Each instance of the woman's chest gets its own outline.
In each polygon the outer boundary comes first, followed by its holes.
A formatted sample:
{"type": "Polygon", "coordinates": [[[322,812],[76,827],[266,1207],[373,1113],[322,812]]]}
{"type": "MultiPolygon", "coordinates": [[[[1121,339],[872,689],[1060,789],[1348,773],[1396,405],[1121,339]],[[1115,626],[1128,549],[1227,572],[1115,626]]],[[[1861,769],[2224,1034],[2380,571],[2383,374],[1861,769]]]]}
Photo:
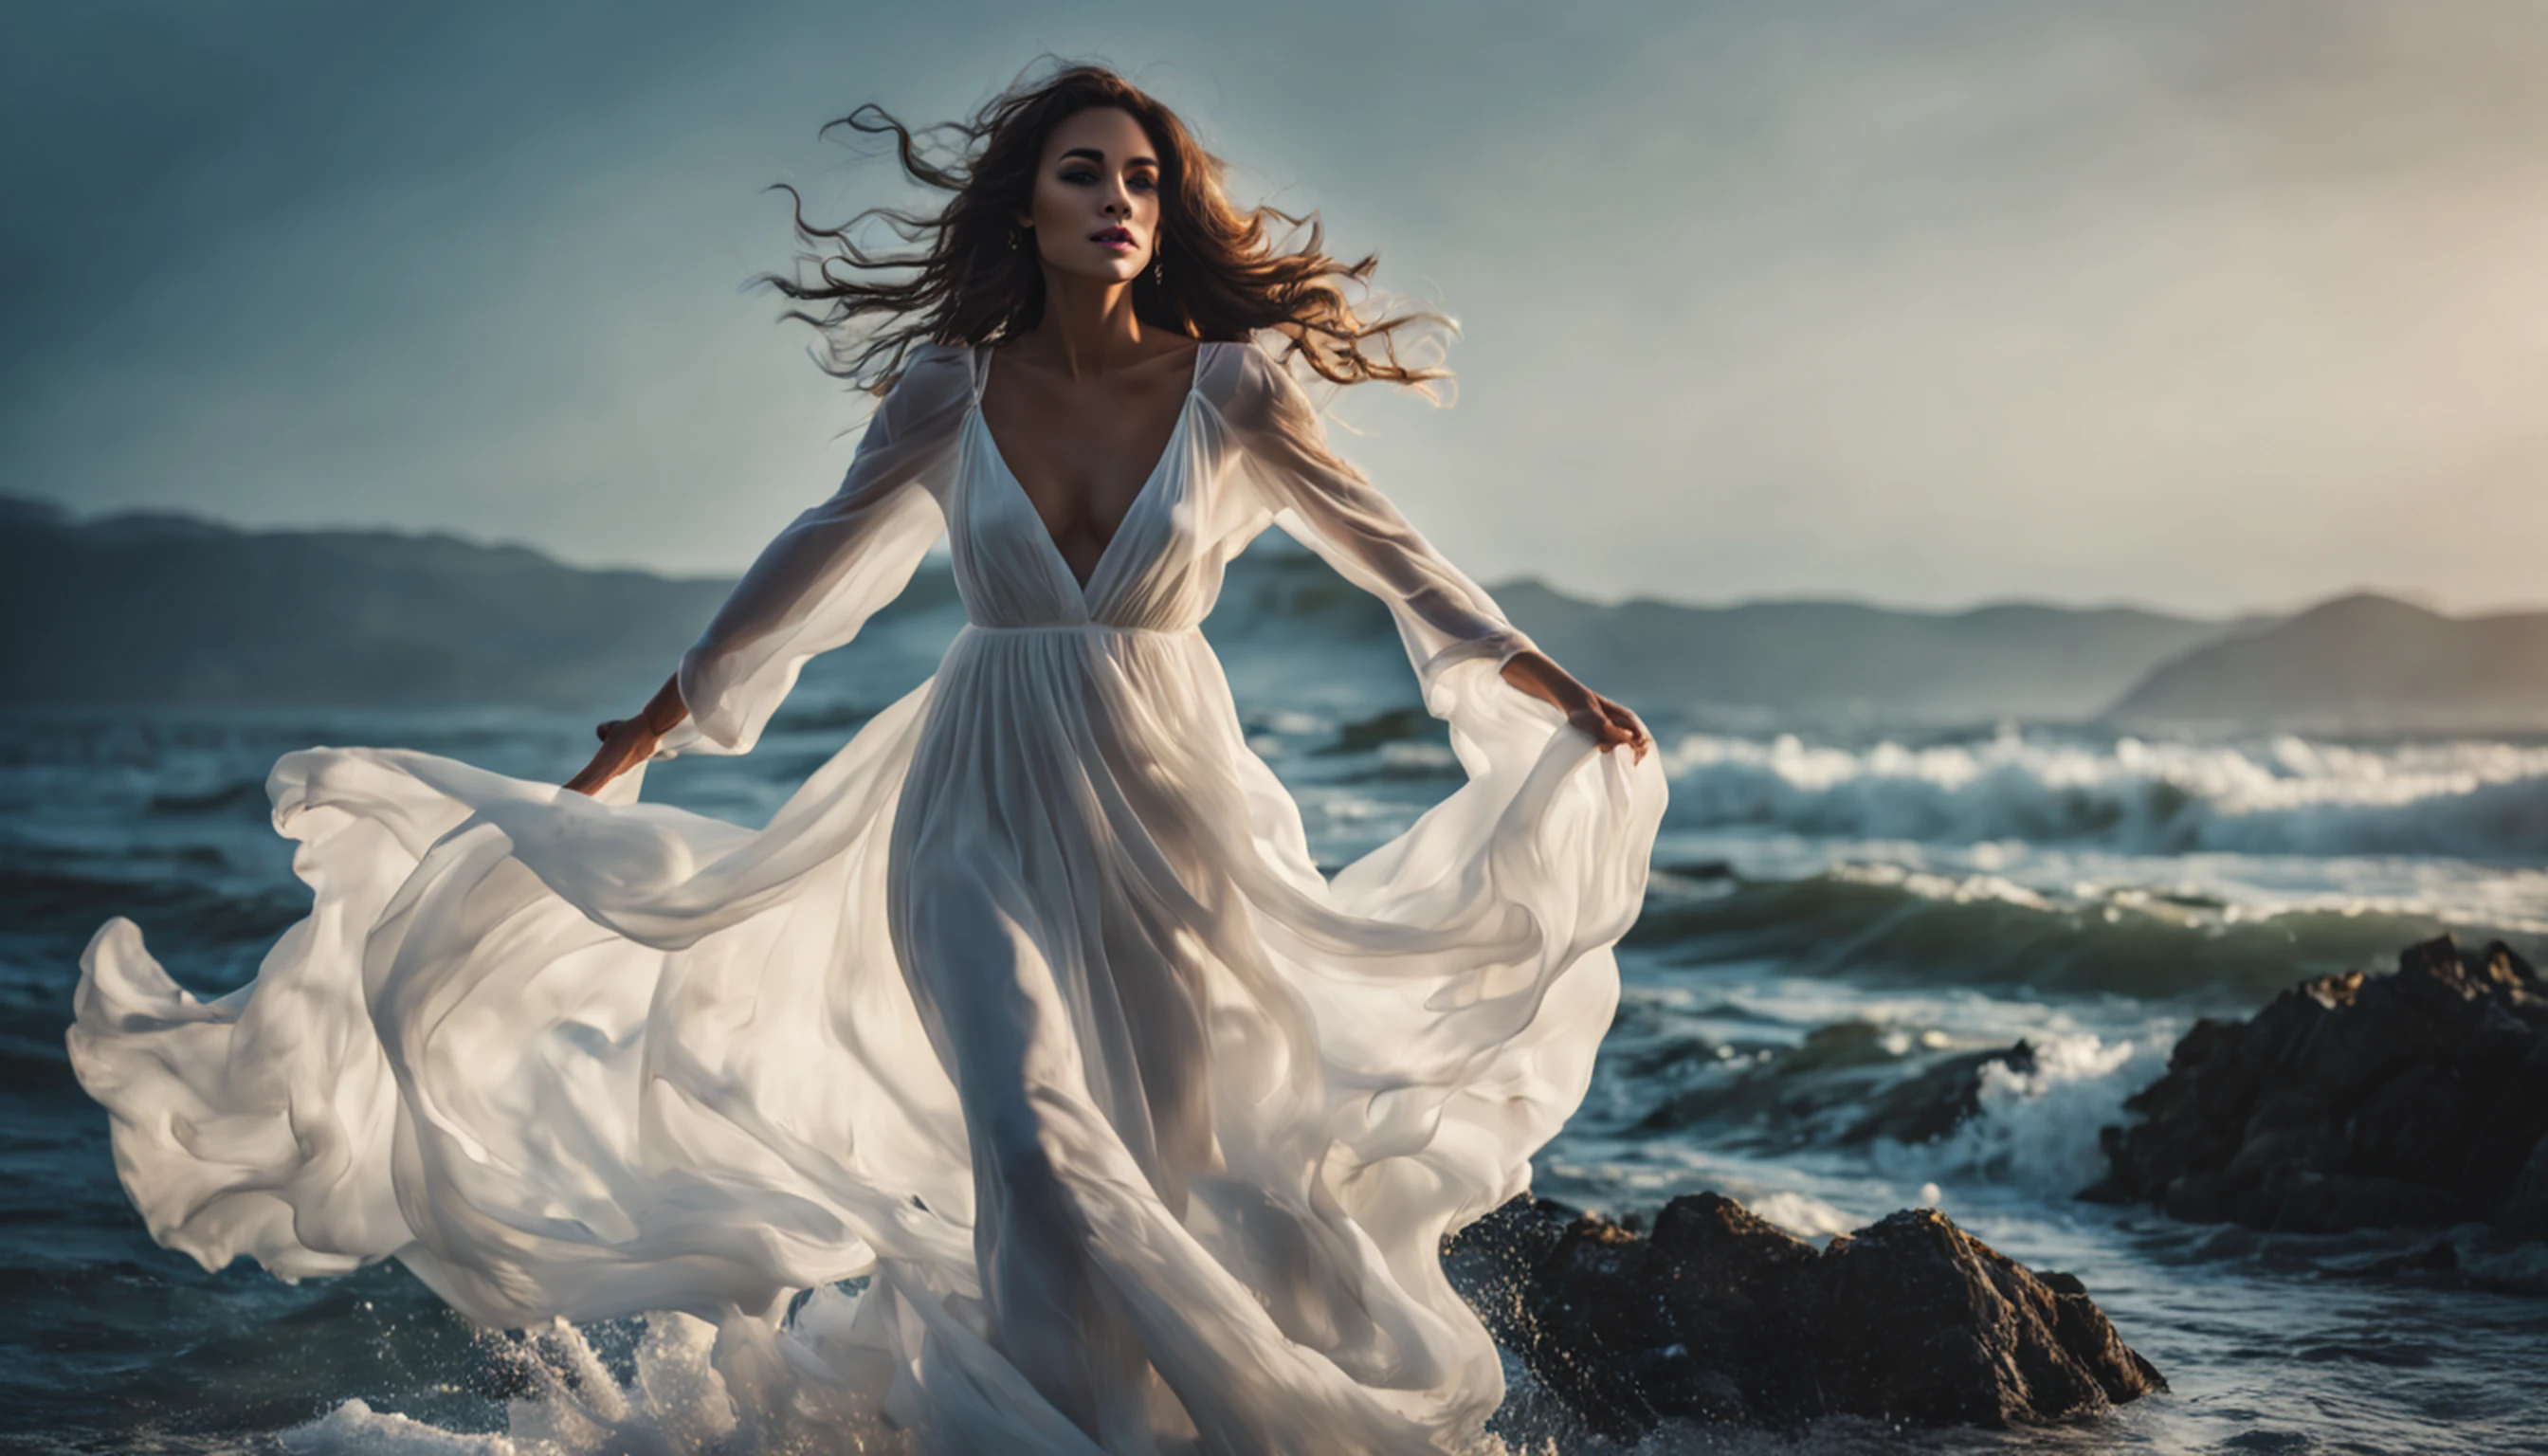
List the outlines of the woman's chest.
{"type": "Polygon", "coordinates": [[[1181,424],[1188,392],[1179,381],[1123,381],[1061,389],[1043,382],[1006,379],[979,402],[980,421],[1001,466],[1064,551],[1077,544],[1091,556],[1114,537],[1150,481],[1166,464],[1181,424]]]}

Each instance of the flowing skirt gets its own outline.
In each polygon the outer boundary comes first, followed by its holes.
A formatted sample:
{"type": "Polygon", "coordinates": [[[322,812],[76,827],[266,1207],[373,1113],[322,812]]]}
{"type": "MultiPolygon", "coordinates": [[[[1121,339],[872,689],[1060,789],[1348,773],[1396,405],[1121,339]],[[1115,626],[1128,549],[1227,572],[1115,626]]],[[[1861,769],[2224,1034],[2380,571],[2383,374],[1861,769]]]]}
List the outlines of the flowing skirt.
{"type": "Polygon", "coordinates": [[[1467,778],[1405,833],[1326,879],[1312,862],[1297,805],[1245,741],[1219,665],[1200,633],[1078,625],[961,631],[933,678],[865,724],[759,832],[637,799],[633,774],[596,800],[393,749],[312,749],[281,760],[268,786],[315,903],[239,992],[202,1003],[170,983],[128,921],[109,922],[85,956],[70,1048],[82,1083],[112,1111],[118,1171],[158,1240],[217,1268],[241,1253],[290,1278],[398,1258],[464,1314],[494,1327],[673,1310],[718,1325],[718,1366],[730,1379],[958,1452],[1414,1452],[1461,1449],[1502,1398],[1500,1360],[1439,1267],[1440,1238],[1528,1185],[1528,1160],[1580,1102],[1617,995],[1610,948],[1636,915],[1664,796],[1659,765],[1605,752],[1477,662],[1452,665],[1434,690],[1467,778]],[[864,1274],[857,1299],[782,1324],[790,1295],[864,1274]]]}

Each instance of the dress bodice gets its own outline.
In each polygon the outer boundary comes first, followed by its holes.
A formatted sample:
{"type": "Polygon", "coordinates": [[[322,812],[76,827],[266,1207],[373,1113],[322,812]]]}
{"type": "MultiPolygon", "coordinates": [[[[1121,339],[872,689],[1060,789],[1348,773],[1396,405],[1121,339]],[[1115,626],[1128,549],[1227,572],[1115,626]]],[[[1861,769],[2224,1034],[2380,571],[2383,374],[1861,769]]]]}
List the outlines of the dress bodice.
{"type": "Polygon", "coordinates": [[[667,746],[694,752],[747,753],[807,659],[851,641],[864,621],[901,592],[941,533],[950,537],[955,576],[971,630],[1193,630],[1213,608],[1227,564],[1269,524],[1278,524],[1390,608],[1429,705],[1450,667],[1480,656],[1500,662],[1532,645],[1480,587],[1434,549],[1368,479],[1328,450],[1320,412],[1275,352],[1254,340],[1205,340],[1172,437],[1083,589],[983,424],[978,408],[992,346],[931,343],[915,347],[868,426],[839,491],[789,523],[765,550],[682,661],[678,681],[690,720],[667,746]]]}
{"type": "Polygon", "coordinates": [[[1221,555],[1198,549],[1212,537],[1221,454],[1202,386],[1218,345],[1207,340],[1197,348],[1194,370],[1168,440],[1083,588],[984,423],[981,401],[991,351],[985,344],[968,351],[968,399],[960,421],[947,509],[955,580],[970,625],[994,629],[1086,626],[1159,630],[1190,630],[1208,613],[1219,590],[1221,555]]]}

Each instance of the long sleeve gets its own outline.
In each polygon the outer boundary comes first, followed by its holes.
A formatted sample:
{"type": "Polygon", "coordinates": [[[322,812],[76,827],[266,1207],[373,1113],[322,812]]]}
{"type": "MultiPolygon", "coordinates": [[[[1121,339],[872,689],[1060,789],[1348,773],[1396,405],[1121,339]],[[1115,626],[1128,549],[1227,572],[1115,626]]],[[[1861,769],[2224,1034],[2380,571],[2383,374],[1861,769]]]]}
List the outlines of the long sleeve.
{"type": "Polygon", "coordinates": [[[1245,474],[1279,525],[1353,583],[1389,604],[1428,703],[1445,671],[1457,663],[1487,658],[1499,666],[1535,643],[1510,623],[1489,593],[1431,546],[1380,490],[1329,449],[1318,410],[1302,388],[1266,349],[1252,344],[1242,349],[1223,413],[1243,456],[1245,474]]]}
{"type": "Polygon", "coordinates": [[[830,499],[802,512],[765,548],[680,664],[677,682],[690,719],[663,745],[667,750],[734,754],[748,753],[811,656],[849,643],[868,618],[902,592],[947,524],[942,500],[952,474],[957,428],[971,393],[965,351],[940,344],[918,348],[868,423],[842,485],[830,499]]]}

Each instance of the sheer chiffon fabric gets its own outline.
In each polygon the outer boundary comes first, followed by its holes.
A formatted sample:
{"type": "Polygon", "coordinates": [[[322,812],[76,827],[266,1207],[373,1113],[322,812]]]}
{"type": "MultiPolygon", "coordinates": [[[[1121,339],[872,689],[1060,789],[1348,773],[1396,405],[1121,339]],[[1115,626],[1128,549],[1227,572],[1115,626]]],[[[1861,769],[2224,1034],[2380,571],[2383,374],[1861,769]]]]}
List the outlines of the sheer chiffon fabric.
{"type": "Polygon", "coordinates": [[[118,1170],[157,1239],[217,1268],[241,1253],[290,1278],[398,1258],[469,1317],[497,1327],[672,1310],[720,1324],[720,1361],[759,1351],[835,1409],[947,1452],[1423,1452],[1463,1449],[1503,1396],[1497,1351],[1439,1267],[1439,1239],[1528,1185],[1528,1160],[1579,1103],[1618,990],[1610,948],[1637,914],[1665,790],[1659,763],[1606,752],[1497,675],[1528,641],[1369,484],[1327,452],[1317,410],[1265,348],[1204,343],[1170,442],[1087,583],[1076,580],[980,419],[986,348],[922,349],[879,410],[837,496],[799,516],[763,554],[679,669],[690,719],[667,751],[749,752],[810,655],[848,643],[946,532],[967,620],[931,679],[869,721],[758,831],[639,800],[635,773],[594,800],[410,751],[314,748],[282,759],[269,789],[315,902],[242,990],[204,1003],[173,985],[124,919],[102,928],[84,959],[70,1049],[83,1085],[112,1111],[118,1170]],[[1199,631],[1229,559],[1277,523],[1390,605],[1429,711],[1447,720],[1464,781],[1404,834],[1325,878],[1291,798],[1246,743],[1217,660],[1199,631]],[[775,1326],[792,1293],[864,1274],[870,1281],[821,1331],[775,1326]]]}

